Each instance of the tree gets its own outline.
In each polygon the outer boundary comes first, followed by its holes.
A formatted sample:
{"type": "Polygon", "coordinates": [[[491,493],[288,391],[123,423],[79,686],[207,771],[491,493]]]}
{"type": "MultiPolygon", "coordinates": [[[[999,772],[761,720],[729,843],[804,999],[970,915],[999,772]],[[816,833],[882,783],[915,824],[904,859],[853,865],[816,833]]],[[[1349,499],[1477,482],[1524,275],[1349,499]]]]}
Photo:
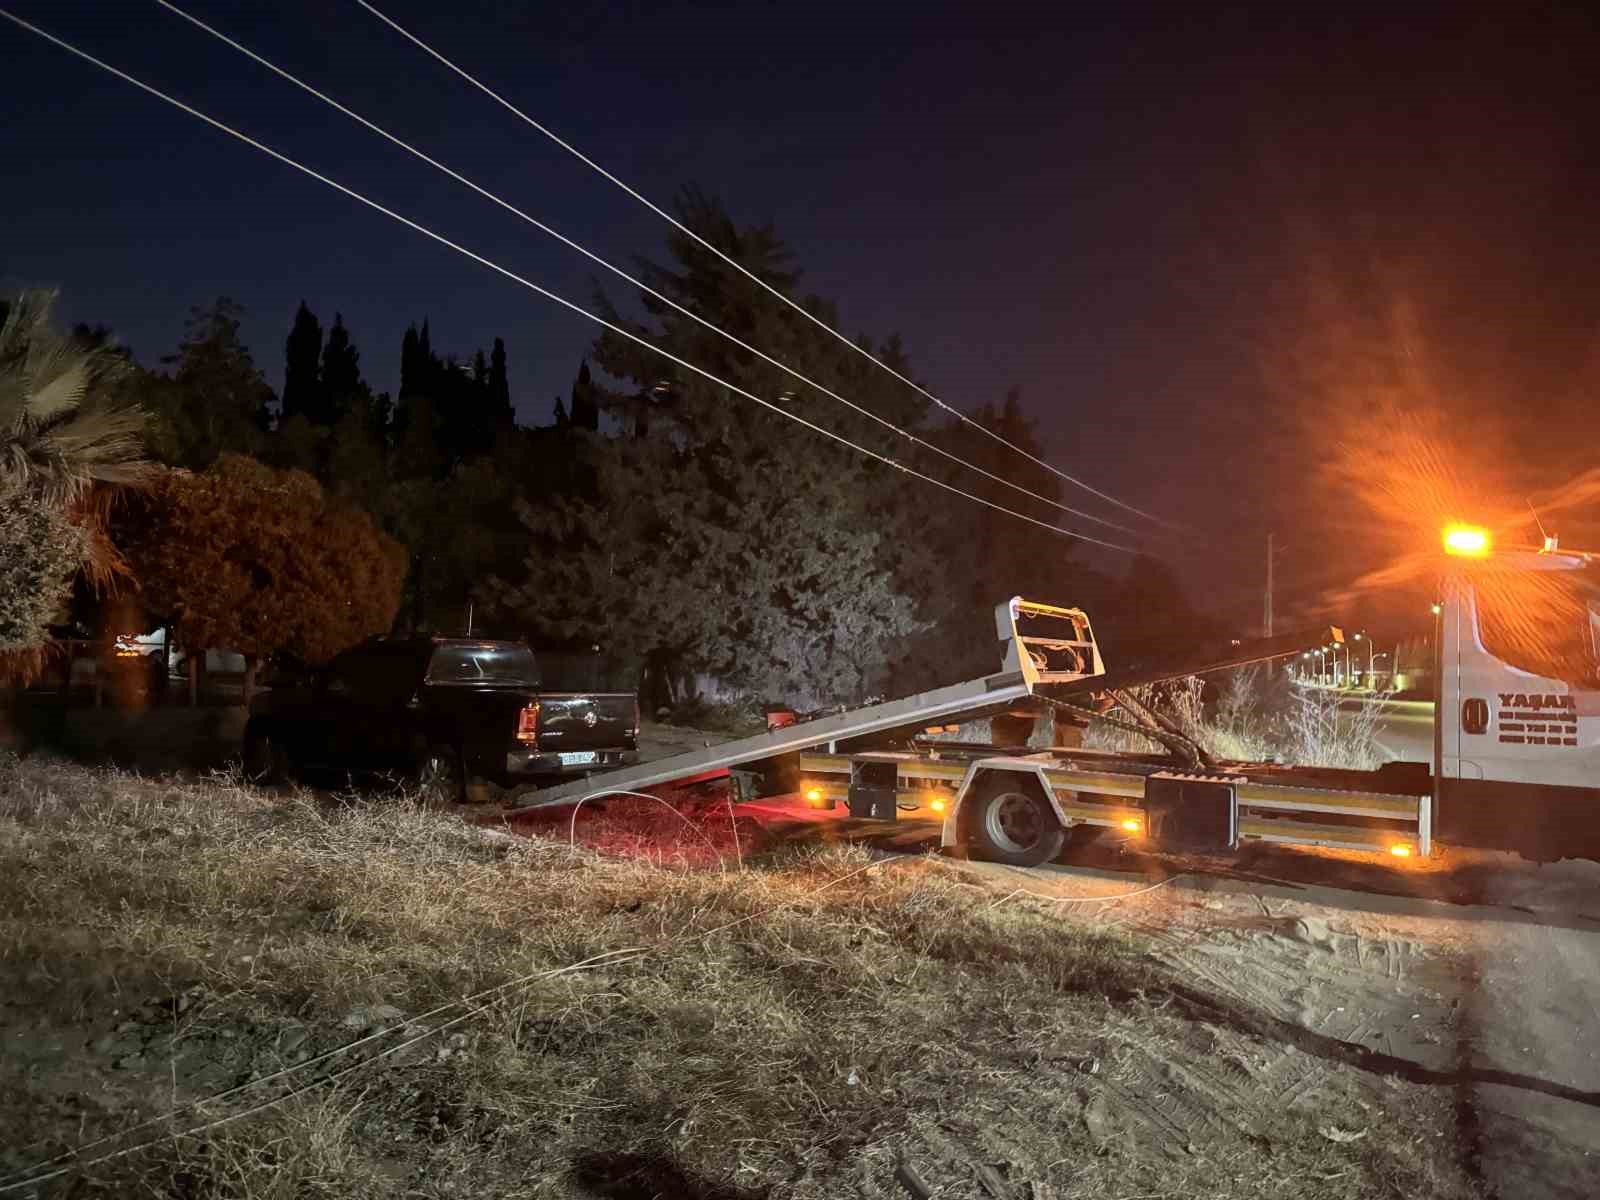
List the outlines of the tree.
{"type": "Polygon", "coordinates": [[[503,343],[498,341],[494,365],[478,350],[469,368],[453,357],[441,360],[432,350],[429,323],[424,320],[420,333],[412,326],[402,342],[401,389],[395,413],[396,466],[403,477],[443,477],[456,466],[491,452],[497,437],[514,427],[508,399],[502,407],[495,399],[498,390],[505,391],[503,343]]]}
{"type": "Polygon", "coordinates": [[[402,340],[399,395],[402,402],[409,396],[422,390],[425,385],[425,365],[421,358],[418,334],[413,324],[407,328],[402,340]]]}
{"type": "Polygon", "coordinates": [[[910,598],[896,593],[879,557],[879,538],[853,527],[855,504],[846,487],[803,476],[792,488],[739,487],[733,499],[722,465],[708,456],[682,453],[666,438],[593,439],[589,460],[596,471],[600,503],[556,496],[538,509],[524,502],[519,513],[541,549],[528,559],[526,583],[487,592],[501,609],[520,614],[542,637],[564,641],[580,637],[597,640],[616,661],[640,669],[646,662],[667,676],[669,697],[682,699],[687,675],[706,671],[740,694],[809,705],[859,699],[882,687],[892,645],[919,628],[910,598]]]}
{"type": "Polygon", "coordinates": [[[300,471],[278,471],[242,456],[225,455],[207,472],[167,471],[131,509],[127,520],[129,550],[147,609],[172,623],[175,643],[192,656],[211,648],[231,648],[246,656],[246,703],[261,660],[283,652],[308,662],[321,662],[367,637],[389,630],[398,607],[406,560],[404,548],[374,527],[369,516],[329,499],[314,479],[300,471]]]}
{"type": "Polygon", "coordinates": [[[362,377],[359,364],[360,354],[342,321],[342,314],[336,313],[335,322],[328,332],[323,352],[320,382],[320,407],[313,418],[323,424],[335,425],[348,414],[355,413],[368,420],[373,401],[371,391],[362,377]]]}
{"type": "Polygon", "coordinates": [[[126,567],[106,532],[105,519],[117,491],[143,483],[148,470],[141,439],[146,415],[116,389],[128,366],[126,357],[109,349],[103,340],[59,333],[50,320],[54,294],[33,292],[5,305],[0,325],[0,676],[23,680],[37,673],[48,641],[47,625],[59,616],[79,572],[98,588],[110,586],[126,567]]]}
{"type": "Polygon", "coordinates": [[[143,456],[144,412],[118,397],[113,388],[127,367],[125,357],[57,332],[51,321],[54,293],[24,293],[8,306],[0,330],[0,480],[12,488],[37,488],[40,500],[63,510],[98,486],[123,486],[140,482],[149,470],[143,456]]]}
{"type": "Polygon", "coordinates": [[[599,407],[596,388],[593,381],[587,358],[585,358],[580,365],[571,393],[570,421],[574,428],[596,432],[599,427],[599,407]]]}
{"type": "Polygon", "coordinates": [[[50,641],[48,626],[60,620],[72,593],[74,576],[81,565],[87,546],[87,532],[58,508],[40,502],[37,490],[0,484],[0,677],[28,678],[39,668],[39,656],[50,641]]]}
{"type": "Polygon", "coordinates": [[[167,464],[202,470],[223,453],[254,453],[260,447],[273,395],[238,334],[243,308],[224,296],[209,307],[193,308],[178,352],[161,360],[175,369],[170,376],[144,372],[137,381],[135,394],[152,414],[152,437],[158,457],[167,464]]]}
{"type": "Polygon", "coordinates": [[[504,341],[499,337],[495,337],[490,360],[488,388],[488,408],[497,427],[502,430],[510,429],[515,423],[515,415],[510,396],[507,368],[507,355],[504,341]]]}
{"type": "MultiPolygon", "coordinates": [[[[590,636],[634,661],[644,659],[680,674],[706,670],[739,692],[798,701],[855,699],[884,687],[891,647],[921,626],[910,596],[895,580],[895,542],[916,512],[897,473],[700,378],[676,373],[658,356],[615,333],[606,333],[579,369],[565,437],[594,472],[594,499],[552,495],[546,506],[521,510],[534,544],[522,583],[498,591],[499,600],[549,637],[590,636]],[[599,435],[601,412],[613,417],[619,436],[599,435]],[[626,385],[614,390],[599,383],[599,372],[626,385]]],[[[748,282],[687,236],[669,237],[673,266],[642,265],[653,288],[848,395],[852,380],[898,418],[915,422],[919,406],[859,370],[850,351],[789,310],[755,301],[748,282]]],[[[650,321],[636,322],[607,305],[609,320],[759,396],[777,398],[796,390],[792,380],[651,297],[644,298],[650,321]]],[[[783,245],[769,228],[740,229],[713,203],[689,192],[679,209],[691,227],[774,287],[793,293],[799,281],[783,245]]],[[[879,446],[890,444],[830,402],[795,396],[789,403],[809,419],[879,446]]],[[[831,321],[830,306],[809,296],[801,302],[831,321]]]]}
{"type": "Polygon", "coordinates": [[[1119,666],[1129,667],[1170,657],[1188,647],[1203,644],[1218,633],[1217,622],[1198,613],[1189,602],[1172,567],[1166,561],[1142,553],[1134,558],[1116,591],[1109,618],[1097,625],[1097,635],[1108,647],[1108,658],[1119,666]]]}
{"type": "Polygon", "coordinates": [[[301,414],[314,423],[324,423],[321,382],[319,378],[320,362],[323,351],[323,331],[319,320],[302,299],[296,313],[285,344],[285,370],[281,412],[283,420],[301,414]]]}

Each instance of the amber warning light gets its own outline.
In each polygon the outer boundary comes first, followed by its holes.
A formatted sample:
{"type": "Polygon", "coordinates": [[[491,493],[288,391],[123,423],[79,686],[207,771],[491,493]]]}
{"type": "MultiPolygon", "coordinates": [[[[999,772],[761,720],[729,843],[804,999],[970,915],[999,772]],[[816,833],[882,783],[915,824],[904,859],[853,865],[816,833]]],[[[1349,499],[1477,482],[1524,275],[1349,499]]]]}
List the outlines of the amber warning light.
{"type": "Polygon", "coordinates": [[[1490,549],[1490,538],[1487,530],[1477,526],[1453,525],[1446,528],[1443,535],[1443,542],[1446,553],[1456,556],[1469,557],[1482,557],[1488,554],[1490,549]]]}

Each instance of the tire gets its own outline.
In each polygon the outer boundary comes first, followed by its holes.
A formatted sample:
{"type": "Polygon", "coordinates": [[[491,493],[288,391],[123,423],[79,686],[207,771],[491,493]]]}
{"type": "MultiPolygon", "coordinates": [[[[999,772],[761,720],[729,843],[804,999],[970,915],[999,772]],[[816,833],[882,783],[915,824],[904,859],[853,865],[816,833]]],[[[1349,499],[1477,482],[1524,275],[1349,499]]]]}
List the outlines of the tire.
{"type": "Polygon", "coordinates": [[[1066,835],[1052,807],[1034,780],[1003,772],[994,772],[978,785],[975,794],[962,805],[967,812],[965,840],[973,856],[980,860],[1022,867],[1033,867],[1052,860],[1061,852],[1066,835]]]}
{"type": "Polygon", "coordinates": [[[417,768],[417,779],[423,802],[431,806],[445,806],[464,803],[466,796],[466,778],[460,753],[452,747],[440,744],[429,747],[423,754],[417,768]]]}
{"type": "Polygon", "coordinates": [[[242,764],[245,777],[255,783],[266,786],[276,786],[288,783],[292,775],[292,763],[285,747],[264,726],[251,722],[246,728],[243,741],[242,764]]]}

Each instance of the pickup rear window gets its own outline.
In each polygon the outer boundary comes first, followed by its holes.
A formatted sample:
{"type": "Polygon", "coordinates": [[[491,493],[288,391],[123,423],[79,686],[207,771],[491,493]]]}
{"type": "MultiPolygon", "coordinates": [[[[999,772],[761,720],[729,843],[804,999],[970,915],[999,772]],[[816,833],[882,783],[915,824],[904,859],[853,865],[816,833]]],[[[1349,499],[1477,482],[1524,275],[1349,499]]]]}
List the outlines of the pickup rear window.
{"type": "Polygon", "coordinates": [[[528,646],[508,643],[457,643],[436,646],[428,668],[427,681],[434,684],[468,684],[481,683],[515,685],[537,688],[540,683],[540,674],[534,654],[528,646]]]}

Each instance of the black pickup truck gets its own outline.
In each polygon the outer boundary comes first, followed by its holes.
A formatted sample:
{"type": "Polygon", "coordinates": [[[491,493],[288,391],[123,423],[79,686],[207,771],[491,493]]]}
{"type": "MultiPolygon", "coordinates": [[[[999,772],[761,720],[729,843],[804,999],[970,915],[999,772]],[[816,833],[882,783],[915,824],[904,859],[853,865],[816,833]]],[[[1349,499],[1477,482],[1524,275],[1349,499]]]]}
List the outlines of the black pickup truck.
{"type": "Polygon", "coordinates": [[[463,800],[469,780],[483,779],[507,787],[629,763],[636,758],[639,715],[635,692],[556,692],[543,690],[539,659],[525,643],[435,636],[376,638],[339,656],[330,665],[267,691],[252,704],[244,741],[245,772],[260,780],[280,779],[303,767],[327,767],[362,773],[399,772],[419,780],[427,794],[439,801],[463,800]]]}

